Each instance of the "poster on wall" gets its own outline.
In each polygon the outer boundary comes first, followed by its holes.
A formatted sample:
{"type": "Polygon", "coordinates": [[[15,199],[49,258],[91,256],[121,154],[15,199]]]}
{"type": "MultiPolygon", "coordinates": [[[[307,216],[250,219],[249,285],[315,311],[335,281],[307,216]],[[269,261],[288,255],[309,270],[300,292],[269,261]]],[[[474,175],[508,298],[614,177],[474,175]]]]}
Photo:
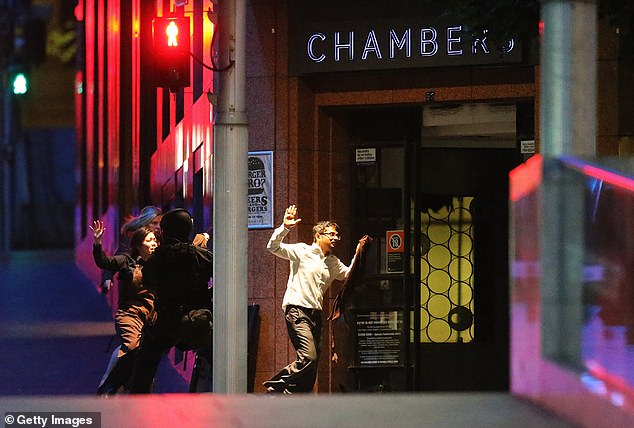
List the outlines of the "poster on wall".
{"type": "Polygon", "coordinates": [[[354,366],[359,367],[374,367],[399,366],[403,364],[404,337],[403,332],[403,311],[395,309],[389,310],[376,310],[359,308],[352,311],[353,328],[354,346],[354,366]]]}
{"type": "Polygon", "coordinates": [[[273,228],[273,151],[248,152],[248,200],[247,204],[248,214],[248,229],[258,229],[273,228]]]}

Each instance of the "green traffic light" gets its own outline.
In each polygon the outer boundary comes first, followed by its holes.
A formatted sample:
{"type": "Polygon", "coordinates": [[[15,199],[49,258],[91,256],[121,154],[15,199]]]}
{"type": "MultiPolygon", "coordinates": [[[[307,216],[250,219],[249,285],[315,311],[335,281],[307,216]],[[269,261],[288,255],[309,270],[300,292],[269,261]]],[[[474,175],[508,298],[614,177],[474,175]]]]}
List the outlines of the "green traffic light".
{"type": "Polygon", "coordinates": [[[29,86],[28,79],[24,73],[17,73],[13,78],[12,83],[13,93],[16,95],[23,95],[28,92],[29,86]]]}

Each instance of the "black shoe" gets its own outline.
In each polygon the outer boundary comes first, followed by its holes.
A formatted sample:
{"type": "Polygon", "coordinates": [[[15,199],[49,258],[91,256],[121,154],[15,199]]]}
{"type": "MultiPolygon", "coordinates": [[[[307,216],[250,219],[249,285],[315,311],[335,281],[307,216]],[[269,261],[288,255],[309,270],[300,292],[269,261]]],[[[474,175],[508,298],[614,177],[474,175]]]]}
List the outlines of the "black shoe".
{"type": "Polygon", "coordinates": [[[110,386],[106,385],[105,385],[97,389],[97,395],[102,396],[108,397],[113,396],[118,394],[119,390],[119,388],[114,388],[110,386]]]}

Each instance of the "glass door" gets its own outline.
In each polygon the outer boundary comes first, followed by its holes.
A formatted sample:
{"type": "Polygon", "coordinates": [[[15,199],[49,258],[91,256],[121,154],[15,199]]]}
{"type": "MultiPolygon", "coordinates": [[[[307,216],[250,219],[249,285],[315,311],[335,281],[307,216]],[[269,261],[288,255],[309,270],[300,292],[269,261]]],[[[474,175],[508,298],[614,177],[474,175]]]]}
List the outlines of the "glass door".
{"type": "Polygon", "coordinates": [[[411,229],[410,163],[413,147],[420,141],[420,107],[390,107],[352,110],[348,112],[348,129],[351,164],[350,229],[354,236],[369,235],[374,239],[364,254],[361,276],[354,288],[350,301],[347,317],[350,328],[349,335],[351,360],[348,368],[354,375],[354,391],[407,391],[413,389],[412,364],[407,332],[411,321],[412,279],[410,269],[411,229]]]}
{"type": "Polygon", "coordinates": [[[421,141],[413,160],[416,179],[411,191],[414,199],[412,225],[412,270],[415,280],[410,341],[412,348],[413,373],[415,389],[425,391],[509,390],[508,282],[508,172],[520,162],[516,144],[516,105],[465,104],[428,107],[424,108],[421,141]]]}

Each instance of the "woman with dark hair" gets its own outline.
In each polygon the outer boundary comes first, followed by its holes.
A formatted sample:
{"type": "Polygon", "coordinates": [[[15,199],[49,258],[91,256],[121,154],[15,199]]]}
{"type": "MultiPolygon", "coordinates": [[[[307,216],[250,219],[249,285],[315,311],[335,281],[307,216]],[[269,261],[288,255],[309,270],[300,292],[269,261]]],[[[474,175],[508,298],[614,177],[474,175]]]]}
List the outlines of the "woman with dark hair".
{"type": "Polygon", "coordinates": [[[118,273],[119,293],[118,308],[115,314],[115,328],[121,344],[117,352],[116,364],[109,366],[96,392],[101,395],[109,395],[114,394],[129,380],[134,364],[134,359],[141,335],[141,331],[145,323],[151,321],[154,316],[154,304],[152,296],[144,287],[142,283],[142,269],[145,262],[158,246],[156,235],[149,227],[141,227],[135,230],[130,239],[129,252],[107,256],[104,252],[102,246],[102,239],[105,229],[103,222],[99,220],[95,220],[90,228],[93,232],[93,257],[97,266],[103,269],[118,273]]]}
{"type": "MultiPolygon", "coordinates": [[[[162,211],[159,207],[153,206],[145,206],[137,216],[131,216],[127,217],[120,230],[119,246],[116,250],[115,255],[123,254],[129,252],[130,239],[133,233],[138,229],[142,227],[149,227],[154,233],[157,241],[160,241],[160,222],[162,215],[162,211]]],[[[114,273],[104,269],[101,280],[100,287],[102,294],[107,294],[113,285],[112,280],[114,273]]]]}

